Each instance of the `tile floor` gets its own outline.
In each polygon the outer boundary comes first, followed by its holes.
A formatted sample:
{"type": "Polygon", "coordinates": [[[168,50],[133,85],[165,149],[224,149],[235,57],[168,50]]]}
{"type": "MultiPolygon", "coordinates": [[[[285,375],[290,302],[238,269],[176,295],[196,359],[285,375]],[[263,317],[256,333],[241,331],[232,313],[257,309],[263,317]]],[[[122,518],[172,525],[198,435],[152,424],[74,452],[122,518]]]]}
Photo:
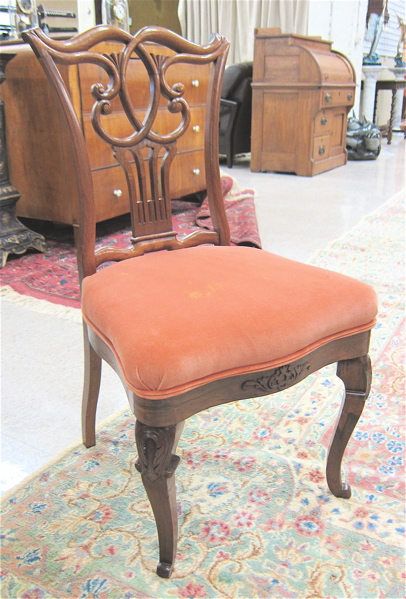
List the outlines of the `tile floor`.
{"type": "MultiPolygon", "coordinates": [[[[1,307],[2,418],[1,491],[9,489],[71,445],[80,442],[80,412],[82,373],[82,352],[81,325],[66,318],[44,314],[23,305],[3,301],[1,307]]],[[[383,141],[381,154],[376,161],[350,162],[344,166],[312,178],[272,173],[251,173],[248,159],[240,159],[231,171],[223,165],[222,169],[235,177],[242,187],[255,188],[257,216],[264,249],[303,261],[308,261],[314,253],[353,227],[358,221],[405,187],[405,142],[401,134],[395,134],[391,146],[383,141]]],[[[116,374],[105,366],[98,415],[98,423],[128,404],[116,374]]]]}

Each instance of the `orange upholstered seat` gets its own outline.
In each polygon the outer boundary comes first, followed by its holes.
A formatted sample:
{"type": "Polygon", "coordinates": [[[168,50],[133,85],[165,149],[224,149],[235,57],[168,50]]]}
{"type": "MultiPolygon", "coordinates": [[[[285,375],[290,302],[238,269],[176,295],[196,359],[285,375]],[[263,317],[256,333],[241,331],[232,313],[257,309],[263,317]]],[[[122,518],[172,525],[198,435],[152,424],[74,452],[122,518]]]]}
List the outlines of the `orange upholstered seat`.
{"type": "Polygon", "coordinates": [[[175,395],[207,382],[233,375],[263,370],[288,363],[333,340],[371,329],[377,310],[377,299],[372,287],[338,273],[299,263],[264,251],[246,247],[199,246],[179,252],[161,252],[127,260],[100,271],[83,281],[82,308],[85,320],[110,347],[120,365],[128,387],[137,394],[152,399],[159,399],[175,395]]]}
{"type": "MultiPolygon", "coordinates": [[[[369,393],[371,380],[369,342],[377,311],[376,295],[369,286],[345,276],[247,247],[230,247],[230,233],[222,195],[218,158],[218,118],[223,77],[229,42],[216,34],[206,46],[196,45],[161,27],[144,28],[133,36],[121,29],[102,25],[66,41],[49,39],[40,29],[24,31],[23,38],[30,43],[58,97],[70,135],[71,147],[67,149],[74,162],[77,191],[76,237],[84,323],[84,378],[82,412],[83,440],[88,448],[96,443],[95,423],[103,360],[113,367],[123,382],[136,421],[135,434],[138,454],[137,465],[155,517],[159,544],[158,575],[169,578],[174,567],[178,536],[175,471],[180,459],[175,453],[185,420],[204,409],[229,402],[267,395],[287,389],[322,367],[337,362],[337,374],[344,382],[345,394],[327,457],[326,481],[334,496],[350,498],[350,486],[341,479],[341,460],[369,393]],[[174,182],[181,180],[183,193],[206,191],[213,229],[178,235],[173,229],[171,206],[174,182]],[[96,241],[97,214],[108,215],[130,213],[132,237],[128,247],[104,246],[96,241]],[[113,154],[108,169],[91,168],[98,160],[94,136],[104,141],[103,152],[113,154]],[[80,74],[80,93],[71,100],[69,82],[80,74]],[[83,110],[83,121],[77,118],[79,103],[83,110]],[[100,175],[106,183],[102,190],[100,175]]],[[[289,208],[287,204],[285,227],[289,227],[289,208]]]]}

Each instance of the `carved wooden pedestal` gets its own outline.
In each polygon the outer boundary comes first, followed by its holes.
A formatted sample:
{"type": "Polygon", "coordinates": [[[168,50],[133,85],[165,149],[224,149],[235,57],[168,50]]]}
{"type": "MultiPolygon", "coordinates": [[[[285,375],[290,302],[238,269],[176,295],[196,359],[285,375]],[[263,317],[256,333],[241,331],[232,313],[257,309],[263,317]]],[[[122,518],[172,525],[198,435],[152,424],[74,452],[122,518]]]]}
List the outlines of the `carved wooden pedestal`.
{"type": "MultiPolygon", "coordinates": [[[[28,248],[33,248],[43,252],[47,251],[47,244],[43,236],[28,229],[16,218],[16,204],[20,197],[19,192],[9,183],[7,152],[5,130],[4,107],[4,103],[0,100],[0,268],[4,267],[10,253],[21,254],[25,252],[28,248]]],[[[14,54],[0,54],[0,85],[5,79],[4,71],[7,62],[13,58],[14,54]]]]}

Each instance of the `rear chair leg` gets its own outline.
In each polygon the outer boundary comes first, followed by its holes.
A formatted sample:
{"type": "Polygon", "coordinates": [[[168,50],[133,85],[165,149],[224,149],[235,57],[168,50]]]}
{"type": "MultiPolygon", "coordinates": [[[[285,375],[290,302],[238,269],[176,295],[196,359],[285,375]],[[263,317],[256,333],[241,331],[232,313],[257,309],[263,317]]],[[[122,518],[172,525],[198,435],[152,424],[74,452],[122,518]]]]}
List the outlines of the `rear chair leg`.
{"type": "Polygon", "coordinates": [[[178,531],[175,479],[174,474],[181,459],[174,453],[183,428],[184,423],[163,427],[154,427],[146,425],[137,420],[135,432],[138,456],[135,466],[142,476],[142,480],[154,513],[158,535],[160,556],[156,574],[164,578],[169,578],[173,570],[176,554],[178,531]]]}
{"type": "Polygon", "coordinates": [[[349,484],[341,482],[341,463],[346,446],[361,415],[366,400],[370,391],[372,372],[370,359],[367,355],[359,358],[339,361],[337,365],[337,375],[344,382],[345,394],[332,442],[328,453],[326,475],[329,488],[336,497],[348,498],[351,496],[351,488],[349,484]]]}
{"type": "Polygon", "coordinates": [[[96,412],[99,394],[101,375],[101,359],[90,344],[88,337],[87,325],[83,322],[84,342],[84,381],[82,403],[82,432],[83,442],[86,447],[91,447],[95,445],[95,434],[96,412]]]}

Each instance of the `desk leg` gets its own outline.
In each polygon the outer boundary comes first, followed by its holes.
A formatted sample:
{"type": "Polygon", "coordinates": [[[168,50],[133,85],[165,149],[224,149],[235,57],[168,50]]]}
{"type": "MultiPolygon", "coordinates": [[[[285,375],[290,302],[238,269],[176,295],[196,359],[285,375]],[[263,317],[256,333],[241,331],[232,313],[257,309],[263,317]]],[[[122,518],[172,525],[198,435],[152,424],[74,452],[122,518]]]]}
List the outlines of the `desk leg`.
{"type": "Polygon", "coordinates": [[[373,117],[372,123],[376,124],[377,113],[377,109],[378,99],[379,90],[376,90],[374,102],[373,117]]]}
{"type": "Polygon", "coordinates": [[[392,135],[394,116],[395,103],[396,95],[396,89],[392,89],[392,96],[391,107],[389,125],[388,131],[387,144],[391,144],[392,139],[392,135]]]}

